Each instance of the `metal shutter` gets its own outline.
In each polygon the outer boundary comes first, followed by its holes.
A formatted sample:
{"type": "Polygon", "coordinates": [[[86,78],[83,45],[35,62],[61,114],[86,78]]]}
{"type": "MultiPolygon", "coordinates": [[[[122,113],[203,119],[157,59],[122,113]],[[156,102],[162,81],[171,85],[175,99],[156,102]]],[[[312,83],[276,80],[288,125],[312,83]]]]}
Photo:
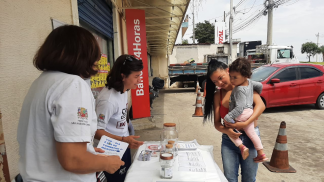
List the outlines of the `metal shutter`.
{"type": "Polygon", "coordinates": [[[113,26],[112,13],[112,9],[103,1],[105,0],[78,0],[78,11],[80,20],[84,21],[85,22],[90,26],[100,33],[107,37],[111,39],[113,39],[113,26]]]}

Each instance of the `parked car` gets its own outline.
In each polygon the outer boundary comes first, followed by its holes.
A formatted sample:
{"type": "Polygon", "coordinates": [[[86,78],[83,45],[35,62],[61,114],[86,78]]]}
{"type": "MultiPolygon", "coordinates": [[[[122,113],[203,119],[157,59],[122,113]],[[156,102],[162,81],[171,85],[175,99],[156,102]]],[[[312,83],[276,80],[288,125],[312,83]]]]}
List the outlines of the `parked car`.
{"type": "Polygon", "coordinates": [[[261,96],[267,108],[273,107],[294,105],[311,104],[315,104],[317,108],[324,109],[324,66],[322,65],[309,64],[299,63],[294,64],[290,63],[283,63],[281,64],[271,64],[262,66],[254,70],[251,77],[251,80],[258,81],[263,84],[263,88],[261,96]]]}

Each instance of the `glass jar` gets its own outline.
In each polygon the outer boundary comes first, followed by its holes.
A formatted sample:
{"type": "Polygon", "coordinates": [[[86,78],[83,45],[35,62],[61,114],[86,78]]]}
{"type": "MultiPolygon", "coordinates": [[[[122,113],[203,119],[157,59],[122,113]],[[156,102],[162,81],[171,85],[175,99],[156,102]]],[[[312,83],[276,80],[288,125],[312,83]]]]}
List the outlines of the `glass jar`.
{"type": "Polygon", "coordinates": [[[160,155],[160,166],[161,164],[160,173],[160,177],[163,179],[171,179],[173,176],[172,165],[173,167],[173,154],[169,153],[163,153],[161,154],[160,155]]]}
{"type": "Polygon", "coordinates": [[[176,141],[170,140],[169,139],[168,144],[171,144],[172,146],[173,153],[175,156],[176,151],[176,147],[175,142],[176,141]]]}
{"type": "Polygon", "coordinates": [[[168,144],[164,147],[166,147],[165,153],[170,153],[174,155],[174,151],[173,146],[172,144],[168,144]]]}
{"type": "MultiPolygon", "coordinates": [[[[165,147],[166,143],[167,145],[169,141],[174,141],[174,145],[173,143],[174,149],[174,153],[176,157],[178,153],[177,147],[178,139],[178,133],[176,129],[176,124],[174,123],[164,123],[163,128],[163,129],[160,136],[161,140],[161,144],[162,148],[165,147]]],[[[166,149],[161,149],[164,150],[166,149]]]]}

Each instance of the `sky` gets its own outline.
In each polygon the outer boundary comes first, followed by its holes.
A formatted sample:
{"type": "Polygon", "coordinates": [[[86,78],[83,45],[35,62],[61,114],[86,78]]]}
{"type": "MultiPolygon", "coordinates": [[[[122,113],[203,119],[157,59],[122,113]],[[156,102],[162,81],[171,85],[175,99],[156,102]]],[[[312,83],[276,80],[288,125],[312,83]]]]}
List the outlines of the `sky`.
{"type": "MultiPolygon", "coordinates": [[[[305,54],[301,54],[301,45],[306,42],[312,42],[317,43],[317,39],[316,34],[320,33],[319,40],[319,46],[324,45],[324,0],[291,0],[286,3],[281,5],[277,8],[274,9],[273,22],[273,39],[272,41],[274,45],[284,45],[288,46],[292,45],[294,48],[294,55],[301,61],[309,61],[305,54]]],[[[224,17],[224,11],[229,12],[230,8],[230,0],[191,0],[191,4],[188,8],[187,13],[190,17],[189,22],[189,27],[184,36],[183,39],[187,39],[189,43],[193,43],[191,38],[193,30],[192,19],[193,15],[192,2],[195,1],[195,23],[207,21],[214,23],[216,18],[217,21],[223,21],[224,17]]],[[[259,20],[255,21],[248,27],[234,34],[233,35],[233,39],[240,38],[241,42],[250,41],[261,40],[262,44],[266,44],[267,38],[267,24],[268,16],[262,16],[259,20]]],[[[264,0],[245,0],[236,8],[236,12],[234,15],[234,26],[245,21],[250,17],[256,14],[259,10],[264,8],[264,0]]],[[[176,44],[181,44],[181,30],[177,38],[176,44]]],[[[319,54],[318,57],[318,62],[323,62],[323,56],[319,54]]],[[[233,6],[236,6],[241,0],[233,0],[233,6]]],[[[311,61],[316,62],[316,56],[311,58],[311,61]]],[[[226,25],[228,29],[228,23],[229,15],[226,19],[226,25]]]]}

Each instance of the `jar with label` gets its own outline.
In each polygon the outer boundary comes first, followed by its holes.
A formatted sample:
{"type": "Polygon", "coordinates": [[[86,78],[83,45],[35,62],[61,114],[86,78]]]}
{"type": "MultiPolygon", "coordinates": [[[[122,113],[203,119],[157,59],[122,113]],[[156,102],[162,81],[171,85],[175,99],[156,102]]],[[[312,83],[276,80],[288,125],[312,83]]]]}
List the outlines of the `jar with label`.
{"type": "Polygon", "coordinates": [[[174,141],[174,142],[173,146],[175,147],[174,153],[176,157],[177,155],[177,146],[176,148],[178,141],[178,133],[176,129],[176,124],[174,123],[165,123],[164,122],[163,129],[160,136],[161,140],[161,146],[164,147],[165,147],[166,144],[168,144],[168,141],[174,141]]]}
{"type": "Polygon", "coordinates": [[[160,177],[163,179],[171,179],[173,176],[172,165],[173,167],[173,154],[169,153],[163,153],[161,154],[160,155],[160,166],[161,164],[160,173],[160,177]]]}

